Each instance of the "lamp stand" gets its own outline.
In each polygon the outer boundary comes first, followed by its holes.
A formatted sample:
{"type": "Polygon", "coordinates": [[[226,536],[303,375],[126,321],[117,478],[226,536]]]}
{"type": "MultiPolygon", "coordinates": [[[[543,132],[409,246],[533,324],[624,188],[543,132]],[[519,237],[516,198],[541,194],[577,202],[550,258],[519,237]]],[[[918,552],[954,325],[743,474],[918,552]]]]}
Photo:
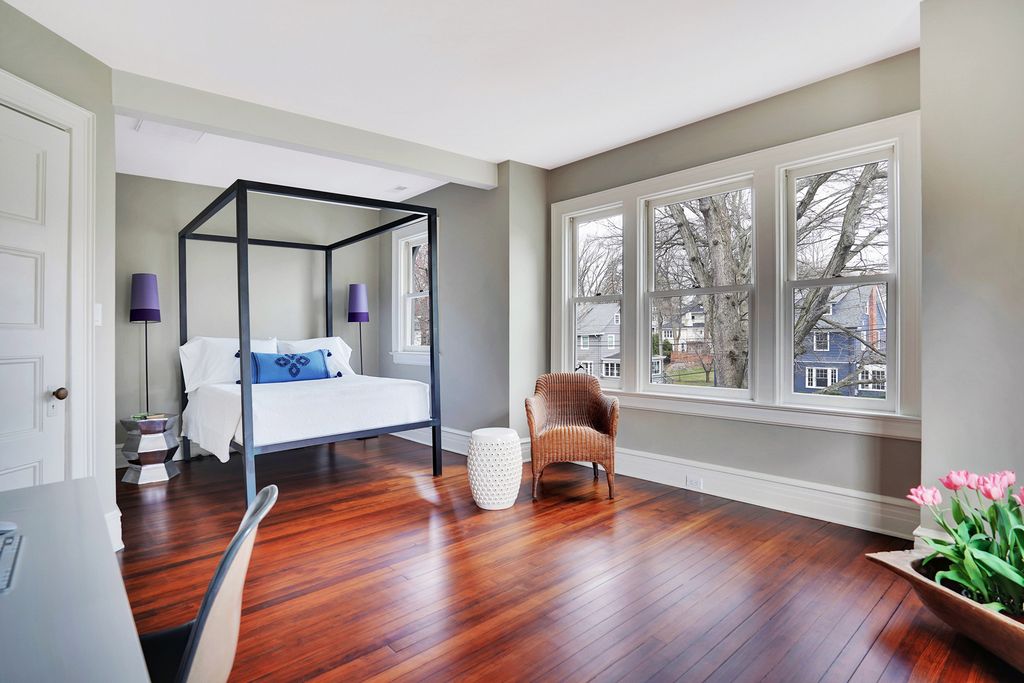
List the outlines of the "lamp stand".
{"type": "Polygon", "coordinates": [[[148,416],[150,411],[149,388],[148,359],[148,321],[145,321],[145,329],[144,333],[145,343],[144,342],[145,350],[145,382],[146,404],[146,412],[148,416]]]}
{"type": "Polygon", "coordinates": [[[360,360],[360,374],[364,374],[363,348],[362,337],[362,324],[363,323],[359,322],[359,338],[360,360]]]}

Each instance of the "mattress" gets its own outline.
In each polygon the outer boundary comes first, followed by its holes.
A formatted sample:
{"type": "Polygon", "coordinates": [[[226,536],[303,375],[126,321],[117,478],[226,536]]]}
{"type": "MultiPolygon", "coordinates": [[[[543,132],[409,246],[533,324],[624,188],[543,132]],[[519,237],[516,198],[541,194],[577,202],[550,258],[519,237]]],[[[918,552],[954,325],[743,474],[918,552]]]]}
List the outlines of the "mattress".
{"type": "MultiPolygon", "coordinates": [[[[260,446],[430,420],[430,390],[427,384],[411,380],[353,375],[338,378],[253,385],[253,427],[254,445],[260,446]]],[[[240,384],[207,384],[190,393],[182,421],[182,435],[225,462],[228,458],[231,440],[242,441],[240,384]]]]}

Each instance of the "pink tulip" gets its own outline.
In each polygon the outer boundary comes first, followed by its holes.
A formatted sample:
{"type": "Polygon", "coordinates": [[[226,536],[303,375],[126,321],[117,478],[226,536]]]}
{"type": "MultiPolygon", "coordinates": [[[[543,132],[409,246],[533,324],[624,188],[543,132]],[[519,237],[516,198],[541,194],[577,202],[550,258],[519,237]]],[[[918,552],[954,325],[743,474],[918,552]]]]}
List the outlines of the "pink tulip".
{"type": "Polygon", "coordinates": [[[937,487],[926,487],[920,485],[909,490],[907,498],[921,506],[929,506],[941,504],[942,499],[941,494],[937,487]]]}
{"type": "Polygon", "coordinates": [[[940,483],[946,488],[953,491],[956,491],[967,485],[968,479],[968,472],[965,470],[956,471],[952,470],[944,477],[940,478],[940,483]]]}
{"type": "Polygon", "coordinates": [[[1016,479],[1015,472],[1008,470],[1004,470],[999,473],[1004,488],[1008,488],[1012,486],[1016,483],[1016,479]]]}
{"type": "Polygon", "coordinates": [[[1024,492],[1020,492],[1012,494],[1012,498],[1014,498],[1020,506],[1024,506],[1024,492]]]}
{"type": "Polygon", "coordinates": [[[973,472],[969,472],[967,476],[967,480],[966,485],[969,489],[974,490],[978,490],[981,482],[981,476],[973,472]]]}
{"type": "Polygon", "coordinates": [[[1005,493],[1001,474],[997,473],[983,477],[979,486],[979,490],[983,496],[993,501],[1001,499],[1005,493]]]}

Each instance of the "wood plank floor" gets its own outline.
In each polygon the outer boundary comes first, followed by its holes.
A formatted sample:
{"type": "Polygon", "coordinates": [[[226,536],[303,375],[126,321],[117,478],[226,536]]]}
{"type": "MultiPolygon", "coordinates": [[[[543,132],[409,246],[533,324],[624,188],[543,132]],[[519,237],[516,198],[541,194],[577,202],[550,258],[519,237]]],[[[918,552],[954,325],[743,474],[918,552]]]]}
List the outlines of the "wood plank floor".
{"type": "MultiPolygon", "coordinates": [[[[260,529],[246,588],[240,642],[232,678],[239,681],[467,680],[610,681],[1018,681],[1015,672],[933,618],[898,579],[861,558],[864,552],[908,547],[905,541],[626,477],[617,478],[617,500],[607,501],[605,481],[594,483],[590,471],[568,464],[546,470],[540,503],[530,502],[527,464],[518,504],[507,511],[480,512],[469,497],[464,458],[446,453],[444,477],[429,477],[429,449],[391,436],[258,458],[261,483],[277,483],[281,500],[260,529]]],[[[169,483],[139,487],[117,483],[126,547],[121,556],[124,577],[140,633],[192,619],[214,568],[243,511],[241,461],[236,457],[224,465],[210,457],[182,464],[182,474],[169,483]]]]}

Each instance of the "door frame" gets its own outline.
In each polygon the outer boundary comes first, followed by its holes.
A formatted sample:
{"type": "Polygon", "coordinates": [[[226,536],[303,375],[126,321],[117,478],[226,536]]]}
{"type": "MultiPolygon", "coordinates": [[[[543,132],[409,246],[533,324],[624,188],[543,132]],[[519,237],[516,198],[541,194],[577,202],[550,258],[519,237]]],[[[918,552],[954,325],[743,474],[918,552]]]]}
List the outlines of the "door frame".
{"type": "Polygon", "coordinates": [[[70,153],[68,252],[69,262],[67,303],[68,307],[67,386],[73,388],[75,401],[67,405],[65,442],[66,446],[65,479],[96,476],[95,413],[95,234],[96,230],[95,197],[96,127],[95,114],[12,74],[0,69],[0,103],[70,133],[70,153]]]}

